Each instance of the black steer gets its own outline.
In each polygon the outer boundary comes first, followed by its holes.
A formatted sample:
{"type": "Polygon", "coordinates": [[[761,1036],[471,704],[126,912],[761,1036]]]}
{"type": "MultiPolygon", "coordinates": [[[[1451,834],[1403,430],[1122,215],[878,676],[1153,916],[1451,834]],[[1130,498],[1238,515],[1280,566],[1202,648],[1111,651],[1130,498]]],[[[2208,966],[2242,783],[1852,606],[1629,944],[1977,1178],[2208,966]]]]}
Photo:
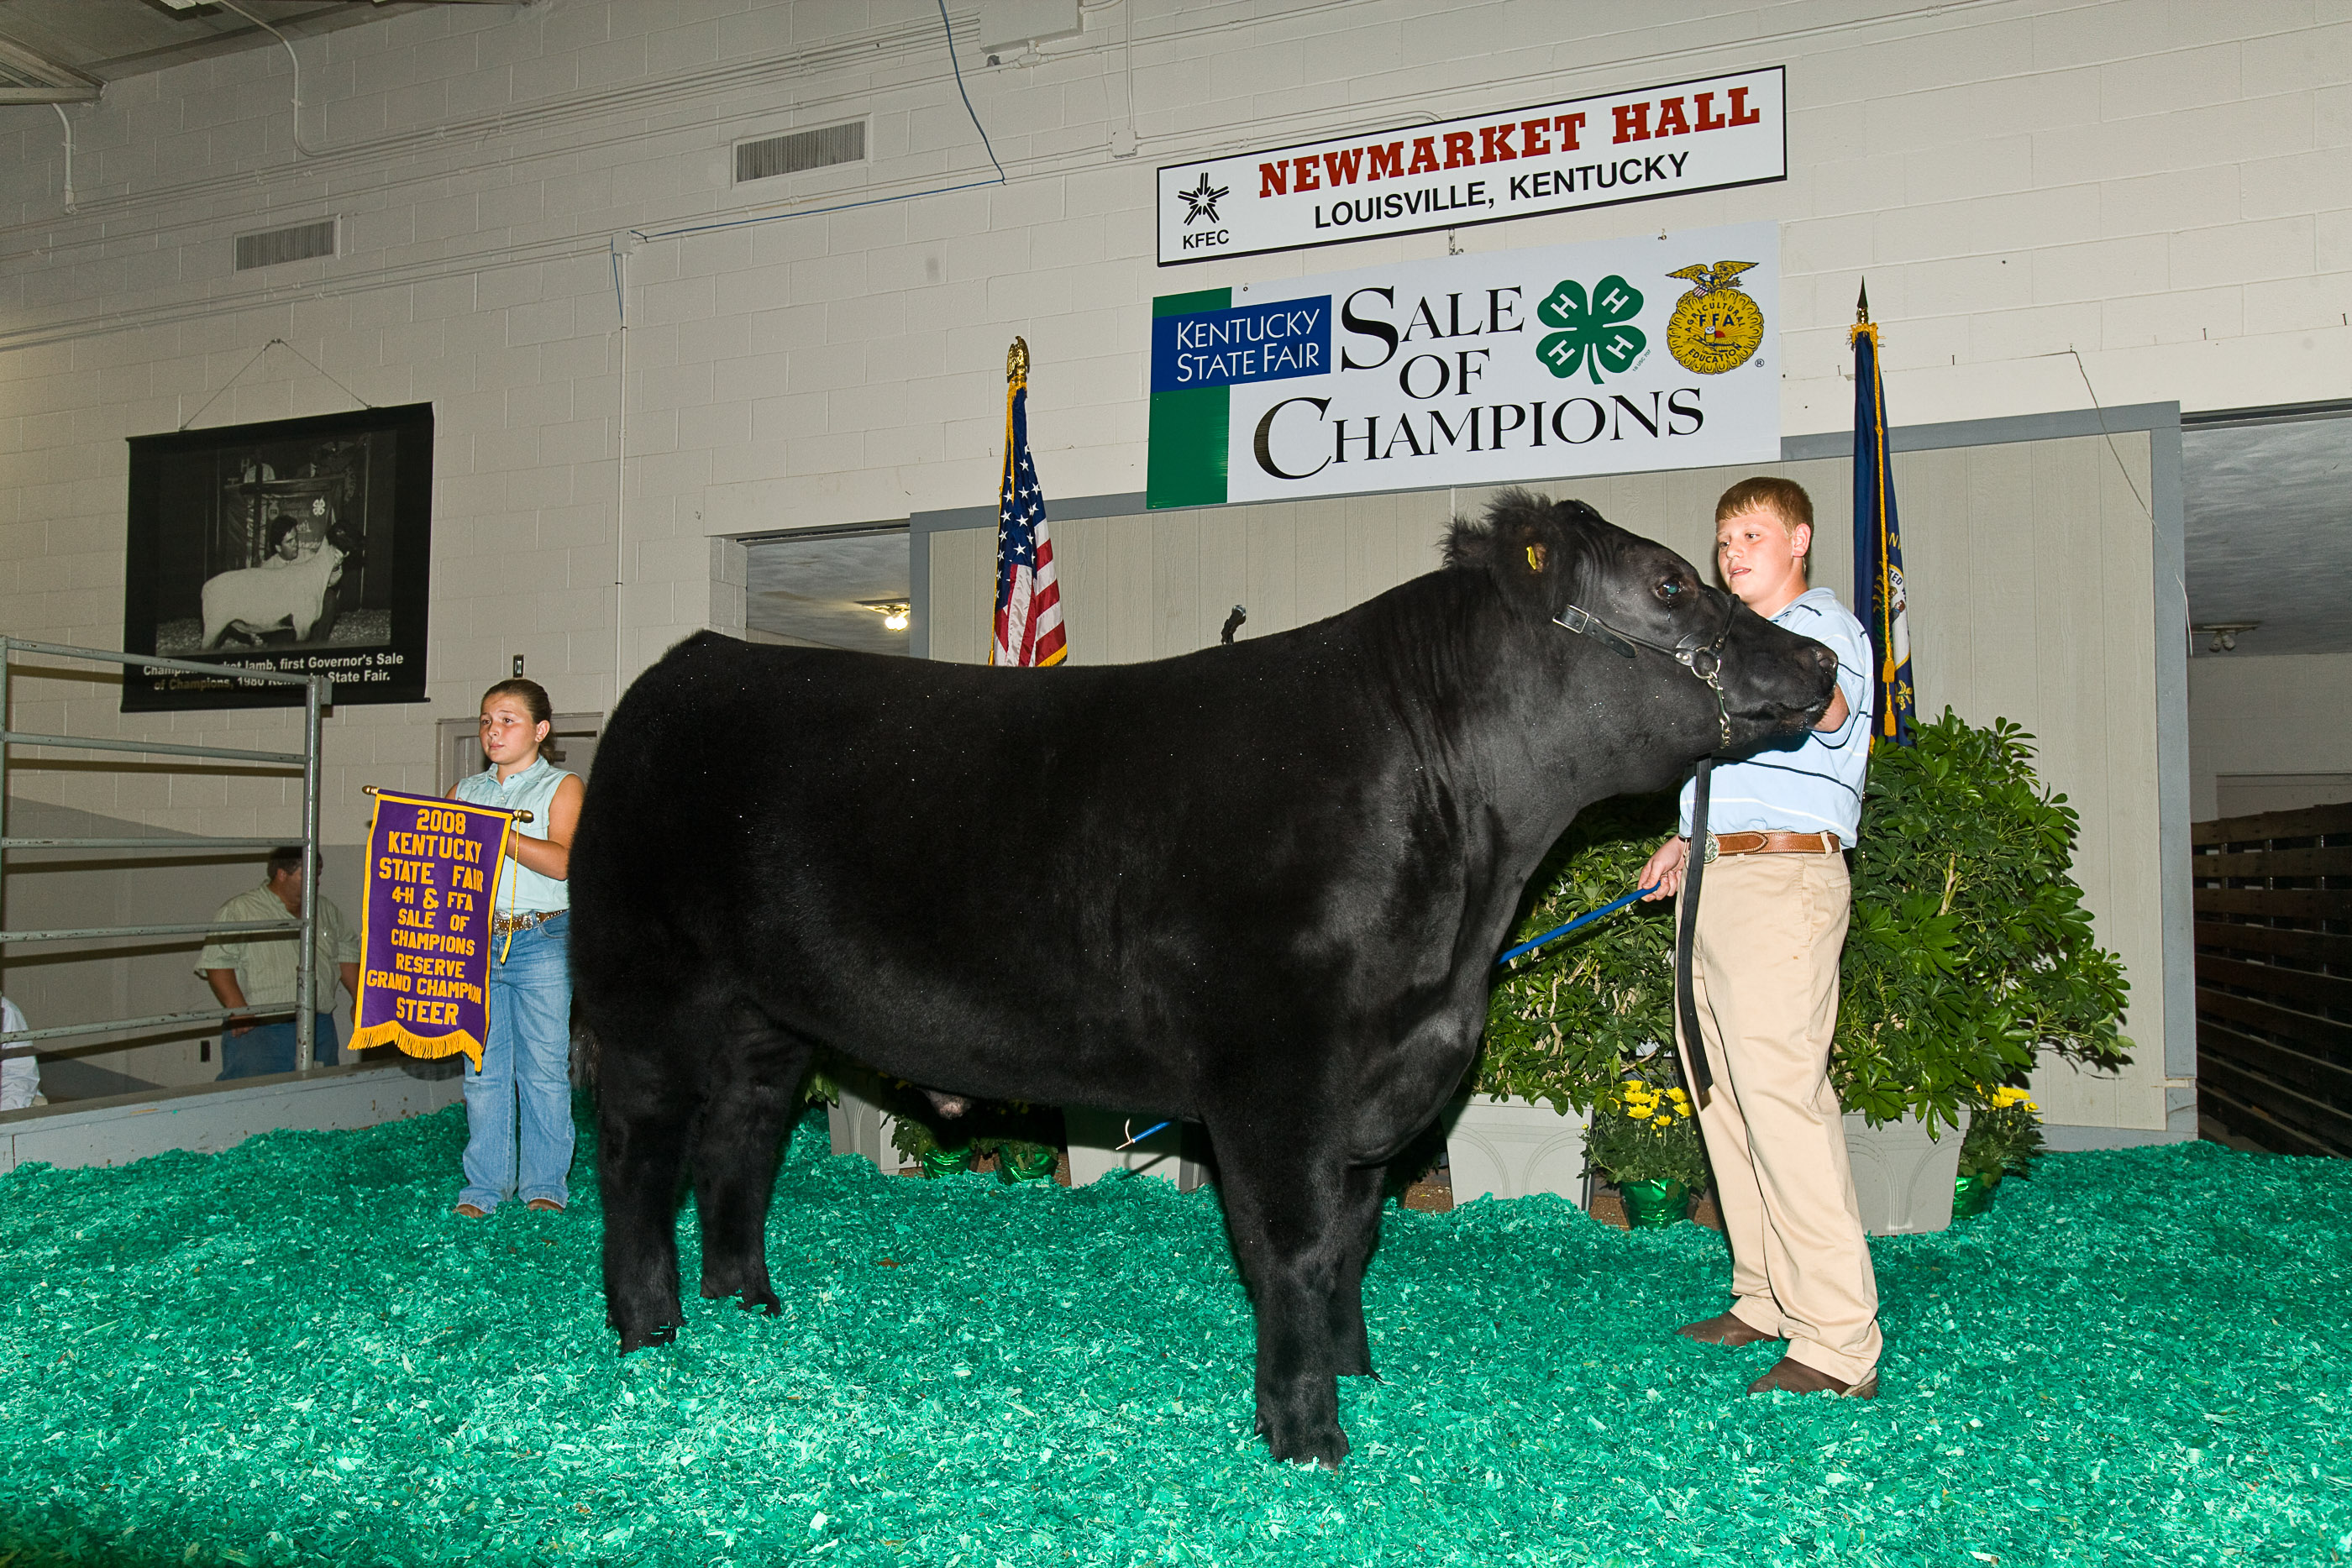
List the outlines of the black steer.
{"type": "Polygon", "coordinates": [[[781,1137],[815,1046],[949,1093],[1162,1111],[1203,1122],[1213,1143],[1229,1231],[1255,1302],[1258,1425],[1278,1458],[1342,1458],[1335,1375],[1370,1374],[1360,1283],[1378,1228],[1383,1165],[1435,1119],[1475,1054],[1497,953],[1539,858],[1590,801],[1667,786],[1703,754],[1799,730],[1826,711],[1835,658],[1706,587],[1687,562],[1583,507],[1511,492],[1450,537],[1445,567],[1318,624],[1176,658],[1119,667],[1001,670],[691,637],[635,682],[602,740],[572,856],[573,984],[598,1051],[605,1294],[623,1352],[670,1340],[680,1324],[675,1206],[689,1166],[702,1221],[702,1294],[777,1311],[762,1243],[781,1137]],[[1572,604],[1641,643],[1719,650],[1721,695],[1665,653],[1562,629],[1572,604]]]}

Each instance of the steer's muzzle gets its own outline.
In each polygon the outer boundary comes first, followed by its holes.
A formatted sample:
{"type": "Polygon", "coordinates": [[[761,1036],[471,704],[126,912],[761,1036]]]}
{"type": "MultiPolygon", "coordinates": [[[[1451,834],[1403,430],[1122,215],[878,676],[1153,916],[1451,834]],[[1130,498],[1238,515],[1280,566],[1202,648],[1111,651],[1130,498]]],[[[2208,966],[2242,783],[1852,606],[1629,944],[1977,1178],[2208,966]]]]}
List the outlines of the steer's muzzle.
{"type": "Polygon", "coordinates": [[[1731,721],[1733,748],[1738,749],[1812,727],[1827,711],[1836,689],[1837,656],[1824,644],[1777,626],[1742,606],[1738,609],[1727,640],[1723,676],[1726,704],[1731,721]]]}

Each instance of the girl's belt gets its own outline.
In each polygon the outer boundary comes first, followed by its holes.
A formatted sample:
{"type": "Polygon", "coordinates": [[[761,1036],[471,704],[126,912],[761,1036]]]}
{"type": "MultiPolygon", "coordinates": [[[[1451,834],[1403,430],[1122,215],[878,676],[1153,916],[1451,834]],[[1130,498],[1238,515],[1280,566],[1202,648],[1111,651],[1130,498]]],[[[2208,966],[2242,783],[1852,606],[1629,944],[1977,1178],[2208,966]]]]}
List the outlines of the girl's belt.
{"type": "Polygon", "coordinates": [[[568,910],[560,909],[525,912],[510,915],[493,915],[489,928],[494,937],[532,928],[562,915],[567,914],[568,910]]]}

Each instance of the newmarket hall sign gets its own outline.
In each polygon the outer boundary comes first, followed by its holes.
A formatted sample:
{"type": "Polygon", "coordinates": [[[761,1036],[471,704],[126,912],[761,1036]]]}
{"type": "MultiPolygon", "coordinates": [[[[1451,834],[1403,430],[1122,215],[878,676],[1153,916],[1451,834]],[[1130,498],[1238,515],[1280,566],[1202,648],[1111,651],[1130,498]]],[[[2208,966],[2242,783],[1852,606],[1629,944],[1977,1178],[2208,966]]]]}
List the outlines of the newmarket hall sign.
{"type": "Polygon", "coordinates": [[[1162,266],[1456,227],[1786,179],[1785,70],[1774,68],[1160,168],[1157,204],[1158,261],[1162,266]]]}
{"type": "Polygon", "coordinates": [[[1160,297],[1153,307],[1147,501],[1153,508],[1776,461],[1780,459],[1779,226],[1760,223],[1556,246],[1400,262],[1337,274],[1160,297]]]}

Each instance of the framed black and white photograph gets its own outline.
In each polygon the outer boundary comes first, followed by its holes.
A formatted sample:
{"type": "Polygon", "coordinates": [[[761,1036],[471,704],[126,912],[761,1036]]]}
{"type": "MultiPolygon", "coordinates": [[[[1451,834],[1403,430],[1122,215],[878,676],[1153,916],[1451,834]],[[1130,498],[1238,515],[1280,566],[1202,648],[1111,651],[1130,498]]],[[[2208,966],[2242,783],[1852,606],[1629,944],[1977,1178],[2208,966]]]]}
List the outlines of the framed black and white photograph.
{"type": "Polygon", "coordinates": [[[126,670],[123,712],[300,705],[299,688],[237,678],[241,669],[328,674],[335,705],[425,701],[434,423],[431,404],[419,404],[130,438],[124,652],[220,664],[219,677],[139,665],[126,670]]]}

